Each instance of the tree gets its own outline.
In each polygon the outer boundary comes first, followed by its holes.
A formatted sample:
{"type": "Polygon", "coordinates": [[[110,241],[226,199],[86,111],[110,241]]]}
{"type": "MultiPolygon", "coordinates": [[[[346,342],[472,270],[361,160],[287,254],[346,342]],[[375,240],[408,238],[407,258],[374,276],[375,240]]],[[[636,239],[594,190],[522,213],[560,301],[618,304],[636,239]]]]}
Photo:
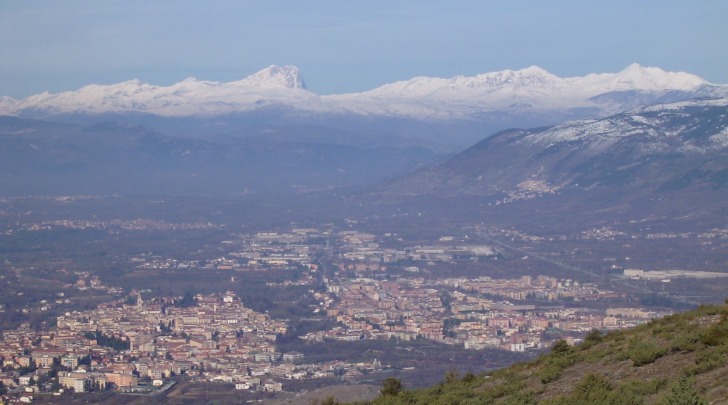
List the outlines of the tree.
{"type": "Polygon", "coordinates": [[[78,362],[79,365],[85,365],[89,366],[91,365],[91,361],[92,359],[90,354],[87,354],[79,359],[78,362]]]}
{"type": "Polygon", "coordinates": [[[57,377],[55,377],[51,379],[51,382],[50,391],[57,392],[61,387],[59,380],[57,377]]]}
{"type": "Polygon", "coordinates": [[[128,295],[125,300],[125,304],[128,305],[132,306],[137,304],[137,297],[133,295],[128,295]]]}
{"type": "Polygon", "coordinates": [[[181,300],[175,303],[176,306],[185,308],[195,306],[196,302],[193,295],[190,291],[187,291],[181,300]]]}
{"type": "Polygon", "coordinates": [[[402,389],[402,385],[400,380],[396,378],[391,377],[383,380],[383,387],[380,392],[384,396],[396,396],[400,393],[402,389]]]}

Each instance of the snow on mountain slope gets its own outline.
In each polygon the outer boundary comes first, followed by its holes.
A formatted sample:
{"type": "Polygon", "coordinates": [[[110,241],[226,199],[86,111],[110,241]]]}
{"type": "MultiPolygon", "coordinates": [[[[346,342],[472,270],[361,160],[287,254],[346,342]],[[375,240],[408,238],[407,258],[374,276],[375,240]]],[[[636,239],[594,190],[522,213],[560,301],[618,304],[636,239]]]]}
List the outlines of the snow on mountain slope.
{"type": "Polygon", "coordinates": [[[673,90],[693,91],[708,83],[699,77],[694,75],[682,72],[667,72],[655,67],[643,67],[638,64],[632,64],[620,72],[613,74],[592,74],[582,77],[564,79],[564,81],[573,87],[580,88],[587,93],[591,92],[594,95],[611,91],[639,90],[648,91],[673,90]]]}
{"type": "Polygon", "coordinates": [[[655,98],[669,91],[695,92],[710,84],[695,75],[681,72],[666,72],[661,69],[633,64],[620,72],[612,74],[592,74],[582,77],[560,78],[536,66],[515,71],[509,70],[483,74],[472,77],[458,76],[450,79],[421,77],[385,85],[363,93],[329,96],[345,108],[353,104],[352,111],[370,108],[369,113],[392,114],[421,114],[423,109],[431,116],[443,118],[463,118],[475,112],[491,112],[516,109],[538,111],[580,108],[591,108],[606,109],[605,113],[615,113],[621,111],[611,98],[607,104],[589,100],[596,96],[617,92],[635,91],[643,93],[653,93],[651,98],[655,98]]]}
{"type": "Polygon", "coordinates": [[[593,153],[599,153],[628,138],[633,137],[640,140],[639,150],[644,154],[669,151],[686,152],[702,152],[726,149],[726,137],[728,110],[728,99],[713,100],[689,101],[649,106],[637,109],[600,120],[589,120],[563,123],[545,131],[524,137],[521,142],[541,149],[558,148],[564,143],[582,143],[582,150],[589,150],[593,153]],[[721,111],[724,113],[713,116],[693,113],[695,109],[721,111]],[[685,136],[694,132],[694,136],[685,136]]]}
{"type": "MultiPolygon", "coordinates": [[[[667,202],[666,209],[673,212],[694,212],[694,204],[714,200],[719,203],[710,208],[723,217],[728,190],[728,99],[715,100],[695,100],[640,108],[597,120],[570,121],[550,128],[518,129],[505,130],[486,138],[445,162],[427,166],[383,186],[366,197],[384,203],[393,198],[418,204],[428,201],[435,206],[445,200],[462,204],[458,209],[470,209],[478,213],[486,206],[495,206],[528,200],[547,199],[553,203],[554,212],[568,216],[574,212],[563,207],[576,206],[590,211],[597,205],[617,213],[634,203],[634,208],[651,207],[659,200],[667,202]]],[[[527,216],[532,214],[529,209],[541,210],[544,206],[528,206],[525,211],[527,216]]]]}
{"type": "Polygon", "coordinates": [[[61,114],[143,113],[165,116],[209,116],[254,111],[270,107],[283,107],[290,111],[393,117],[432,120],[477,120],[488,114],[503,113],[517,116],[525,114],[550,114],[577,111],[577,116],[587,117],[604,116],[635,107],[655,103],[662,97],[671,97],[671,101],[728,93],[728,86],[715,86],[694,75],[633,64],[618,73],[592,74],[582,77],[560,78],[536,66],[518,70],[507,70],[468,77],[439,78],[421,77],[385,85],[366,92],[320,96],[307,90],[299,71],[295,66],[271,66],[241,80],[227,83],[204,81],[191,78],[167,87],[147,84],[134,80],[112,85],[88,85],[78,90],[55,94],[43,93],[19,101],[6,97],[0,99],[0,115],[45,116],[61,114]]]}
{"type": "Polygon", "coordinates": [[[305,84],[301,75],[297,67],[289,65],[281,67],[273,65],[247,77],[240,81],[232,83],[235,85],[241,87],[278,88],[305,89],[305,84]]]}
{"type": "Polygon", "coordinates": [[[12,98],[13,97],[4,96],[0,96],[0,114],[7,114],[8,112],[15,111],[17,108],[18,101],[12,98]]]}
{"type": "Polygon", "coordinates": [[[239,81],[227,83],[210,82],[190,78],[167,87],[147,84],[134,80],[111,85],[88,85],[76,91],[54,94],[44,93],[30,97],[15,103],[15,113],[46,114],[82,113],[87,114],[116,113],[147,113],[164,116],[214,115],[255,110],[274,105],[285,104],[316,104],[317,96],[306,90],[303,80],[297,68],[293,66],[271,66],[239,81]]]}

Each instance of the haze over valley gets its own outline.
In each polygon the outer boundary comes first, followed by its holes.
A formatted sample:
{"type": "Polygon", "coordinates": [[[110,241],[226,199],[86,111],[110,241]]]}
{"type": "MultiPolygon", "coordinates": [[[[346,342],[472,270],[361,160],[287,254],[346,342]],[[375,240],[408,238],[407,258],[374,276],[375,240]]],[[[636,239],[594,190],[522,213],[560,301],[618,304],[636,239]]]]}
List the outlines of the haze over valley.
{"type": "Polygon", "coordinates": [[[635,15],[661,14],[665,23],[614,31],[632,17],[601,10],[610,27],[601,27],[585,5],[573,6],[580,18],[563,19],[565,31],[583,33],[565,37],[540,16],[556,12],[538,3],[518,21],[527,38],[511,30],[514,22],[482,21],[486,9],[504,21],[515,11],[492,5],[394,5],[386,17],[367,9],[315,4],[303,11],[296,3],[277,14],[267,5],[192,7],[185,3],[169,10],[180,24],[205,21],[197,38],[176,27],[179,38],[169,38],[144,18],[131,28],[128,16],[161,13],[154,5],[120,8],[114,1],[104,6],[70,6],[74,16],[52,4],[0,6],[3,56],[0,121],[0,402],[73,403],[400,403],[455,403],[463,398],[514,403],[583,403],[586,397],[659,404],[685,394],[709,404],[727,402],[725,304],[728,279],[728,84],[714,83],[720,62],[712,38],[724,30],[714,17],[722,6],[697,5],[701,18],[678,6],[634,10],[635,15]],[[221,30],[240,37],[238,52],[218,53],[227,40],[202,16],[216,9],[221,30]],[[56,29],[53,52],[15,21],[56,29]],[[705,30],[687,29],[685,42],[669,33],[667,23],[705,21],[705,30]],[[501,55],[472,64],[468,46],[501,55]],[[89,37],[65,37],[71,20],[89,37]],[[118,53],[108,54],[91,39],[95,33],[118,53]],[[183,42],[200,57],[181,62],[183,42]],[[677,51],[663,52],[666,42],[693,55],[695,63],[677,51]],[[87,55],[88,68],[78,67],[71,55],[87,55]],[[259,26],[252,14],[276,24],[259,26]],[[272,60],[301,60],[301,67],[272,60]],[[363,53],[362,43],[383,53],[363,53]],[[84,82],[72,78],[91,71],[84,82]]]}

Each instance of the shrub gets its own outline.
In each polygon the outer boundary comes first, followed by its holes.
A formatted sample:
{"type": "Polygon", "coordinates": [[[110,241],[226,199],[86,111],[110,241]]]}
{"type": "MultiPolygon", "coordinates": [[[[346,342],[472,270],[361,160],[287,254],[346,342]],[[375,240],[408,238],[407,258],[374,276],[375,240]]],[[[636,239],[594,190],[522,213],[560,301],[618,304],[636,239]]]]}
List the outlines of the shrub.
{"type": "Polygon", "coordinates": [[[600,375],[591,373],[584,377],[581,382],[576,385],[573,395],[578,399],[583,401],[583,403],[595,403],[601,399],[606,398],[612,389],[611,383],[604,377],[600,375]]]}
{"type": "Polygon", "coordinates": [[[464,383],[469,384],[475,381],[476,380],[476,376],[471,372],[467,372],[469,373],[466,373],[462,380],[464,383]]]}
{"type": "Polygon", "coordinates": [[[562,368],[555,364],[550,364],[540,369],[539,375],[540,379],[543,384],[547,384],[558,379],[562,375],[563,368],[562,368]]]}
{"type": "Polygon", "coordinates": [[[658,379],[651,380],[631,379],[626,381],[620,385],[620,391],[633,394],[637,396],[642,396],[651,395],[656,393],[667,385],[668,381],[666,378],[656,378],[658,379]]]}
{"type": "Polygon", "coordinates": [[[639,367],[648,364],[650,364],[660,357],[666,354],[667,350],[652,342],[638,341],[630,347],[628,355],[631,360],[632,360],[635,367],[639,367]]]}
{"type": "Polygon", "coordinates": [[[602,342],[603,338],[601,333],[598,329],[593,329],[584,337],[584,341],[580,347],[582,350],[586,350],[602,342]]]}
{"type": "Polygon", "coordinates": [[[337,401],[336,400],[333,396],[329,396],[321,402],[321,405],[341,405],[341,403],[337,401]]]}
{"type": "Polygon", "coordinates": [[[446,372],[444,382],[446,384],[451,384],[456,382],[459,381],[459,374],[457,370],[453,369],[446,372]]]}
{"type": "Polygon", "coordinates": [[[584,404],[597,405],[636,405],[642,402],[635,394],[625,390],[615,390],[607,378],[598,374],[591,373],[585,376],[575,387],[572,393],[567,396],[562,396],[541,402],[541,404],[550,405],[580,405],[584,404]]]}
{"type": "Polygon", "coordinates": [[[528,390],[522,390],[508,397],[499,403],[503,405],[534,405],[537,403],[532,392],[528,390]]]}
{"type": "Polygon", "coordinates": [[[697,330],[691,330],[679,336],[671,342],[671,347],[669,348],[673,351],[695,351],[698,347],[698,343],[701,338],[697,330]]]}
{"type": "Polygon", "coordinates": [[[552,348],[551,353],[556,356],[563,355],[571,353],[573,349],[565,340],[561,339],[555,342],[552,348]]]}
{"type": "Polygon", "coordinates": [[[383,387],[380,392],[384,396],[396,396],[400,393],[402,389],[402,385],[400,379],[390,377],[383,381],[383,387]]]}
{"type": "Polygon", "coordinates": [[[709,346],[717,346],[722,344],[728,341],[728,320],[724,319],[713,325],[706,330],[701,337],[701,342],[709,346]]]}
{"type": "Polygon", "coordinates": [[[708,405],[707,401],[698,395],[694,388],[692,381],[687,378],[683,377],[673,386],[670,392],[663,402],[666,405],[708,405]]]}
{"type": "Polygon", "coordinates": [[[705,373],[724,365],[726,360],[726,355],[728,352],[728,345],[724,345],[716,349],[712,348],[698,352],[696,356],[695,364],[684,371],[687,376],[705,373]]]}

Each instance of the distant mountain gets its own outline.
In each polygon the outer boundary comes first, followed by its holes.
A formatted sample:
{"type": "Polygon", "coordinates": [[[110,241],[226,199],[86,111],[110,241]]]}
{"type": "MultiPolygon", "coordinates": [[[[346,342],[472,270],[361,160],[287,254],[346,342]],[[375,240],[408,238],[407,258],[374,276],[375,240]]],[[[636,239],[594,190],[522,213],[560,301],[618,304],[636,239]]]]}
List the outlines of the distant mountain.
{"type": "Polygon", "coordinates": [[[240,116],[252,121],[326,124],[340,128],[350,128],[353,124],[358,128],[426,136],[419,123],[450,126],[456,122],[461,127],[442,131],[441,138],[455,138],[455,143],[463,145],[473,142],[487,133],[506,128],[556,124],[568,119],[599,118],[640,106],[691,99],[728,97],[728,86],[713,85],[694,75],[633,64],[618,73],[592,74],[583,77],[559,78],[535,66],[516,71],[508,70],[469,77],[438,78],[420,77],[385,85],[367,92],[335,95],[318,95],[306,89],[302,76],[295,66],[271,66],[241,80],[227,83],[204,81],[190,78],[170,86],[157,86],[134,80],[111,85],[89,85],[77,90],[54,94],[43,93],[20,100],[4,97],[0,99],[0,115],[47,119],[61,119],[79,122],[101,116],[137,120],[153,117],[206,119],[213,117],[219,122],[228,123],[240,116]]]}
{"type": "Polygon", "coordinates": [[[80,114],[89,115],[113,113],[139,113],[163,116],[211,116],[262,109],[276,104],[289,105],[306,105],[316,101],[317,96],[306,90],[303,80],[295,66],[271,66],[239,81],[221,84],[216,82],[200,81],[194,78],[189,78],[168,87],[145,84],[138,80],[133,80],[111,85],[89,85],[75,91],[62,92],[57,94],[43,93],[12,103],[6,98],[0,105],[6,109],[3,114],[40,118],[63,114],[80,114]]]}
{"type": "Polygon", "coordinates": [[[304,127],[252,128],[244,133],[198,137],[171,136],[147,127],[116,121],[105,121],[90,125],[80,125],[0,116],[0,188],[3,196],[91,194],[220,196],[253,194],[282,199],[287,196],[352,187],[369,186],[409,171],[418,166],[432,161],[438,154],[424,147],[384,141],[379,137],[364,133],[338,131],[312,126],[304,127]]]}
{"type": "Polygon", "coordinates": [[[570,347],[565,341],[557,341],[550,353],[535,360],[479,375],[450,373],[443,382],[435,386],[418,390],[402,390],[396,380],[385,380],[382,396],[368,403],[373,405],[422,404],[644,404],[728,404],[728,361],[728,305],[715,306],[707,305],[691,311],[654,320],[630,330],[613,332],[603,335],[596,330],[586,335],[582,344],[570,347]]]}
{"type": "Polygon", "coordinates": [[[652,104],[661,98],[668,97],[678,99],[727,94],[728,87],[711,85],[699,77],[685,73],[666,72],[658,68],[646,68],[634,63],[622,71],[614,74],[592,74],[582,77],[560,78],[536,66],[514,71],[508,70],[469,77],[460,76],[449,79],[422,77],[386,85],[364,93],[330,96],[350,112],[418,117],[425,119],[476,119],[481,114],[504,112],[513,114],[559,112],[582,109],[582,114],[589,111],[597,116],[609,113],[613,114],[640,105],[652,104]]]}
{"type": "Polygon", "coordinates": [[[644,107],[597,120],[571,121],[552,127],[523,130],[507,130],[491,136],[441,164],[421,169],[369,194],[366,199],[384,204],[407,201],[420,205],[441,206],[448,200],[450,207],[480,207],[478,211],[499,209],[520,212],[524,210],[555,210],[565,215],[618,208],[621,213],[651,212],[655,215],[697,214],[704,211],[725,214],[728,200],[728,99],[689,101],[644,107]]]}

